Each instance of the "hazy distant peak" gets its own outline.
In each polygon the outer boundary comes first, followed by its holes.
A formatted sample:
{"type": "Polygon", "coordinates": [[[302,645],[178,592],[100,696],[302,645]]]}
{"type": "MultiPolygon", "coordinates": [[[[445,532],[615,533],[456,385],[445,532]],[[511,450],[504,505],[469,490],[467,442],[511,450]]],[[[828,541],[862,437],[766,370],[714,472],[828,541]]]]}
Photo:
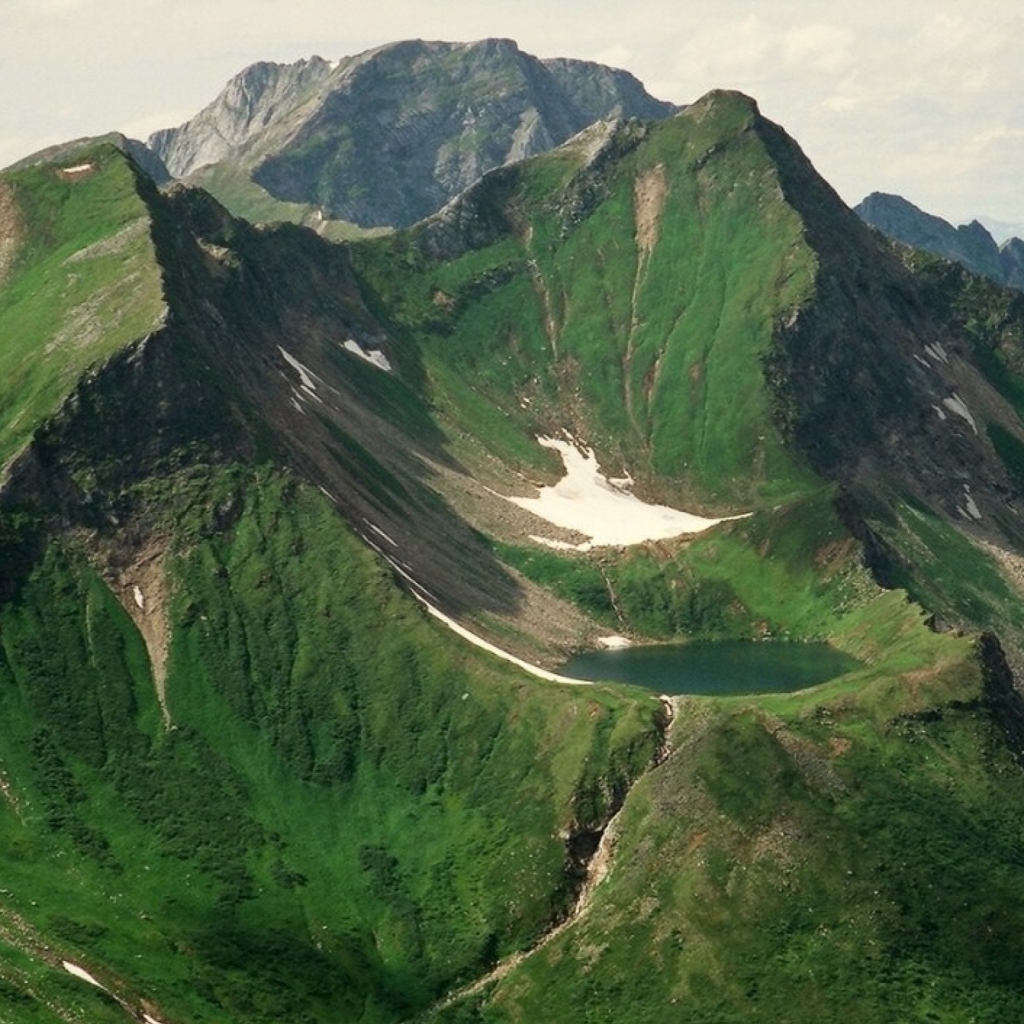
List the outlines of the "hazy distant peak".
{"type": "Polygon", "coordinates": [[[877,192],[871,194],[855,207],[855,212],[864,220],[892,239],[959,263],[968,269],[998,282],[1020,288],[1024,285],[1024,268],[1017,256],[1018,249],[999,246],[987,228],[977,219],[957,227],[939,217],[922,210],[901,196],[877,192]]]}

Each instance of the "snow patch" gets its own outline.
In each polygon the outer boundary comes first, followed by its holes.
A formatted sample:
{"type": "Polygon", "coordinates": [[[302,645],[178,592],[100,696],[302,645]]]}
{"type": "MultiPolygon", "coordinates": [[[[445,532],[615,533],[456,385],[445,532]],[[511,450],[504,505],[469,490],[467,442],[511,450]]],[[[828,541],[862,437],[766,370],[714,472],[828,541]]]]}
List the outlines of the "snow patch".
{"type": "Polygon", "coordinates": [[[936,412],[940,420],[944,421],[947,419],[947,415],[940,405],[933,405],[932,407],[936,412]]]}
{"type": "Polygon", "coordinates": [[[624,649],[632,646],[632,642],[628,638],[617,635],[609,635],[611,636],[601,637],[597,640],[605,649],[624,649]]]}
{"type": "Polygon", "coordinates": [[[964,491],[965,507],[958,509],[965,518],[970,518],[976,521],[981,521],[982,515],[979,508],[971,493],[969,484],[964,483],[964,491]]]}
{"type": "Polygon", "coordinates": [[[366,349],[353,339],[348,339],[343,344],[344,349],[385,372],[392,372],[392,367],[386,355],[380,349],[366,349]]]}
{"type": "Polygon", "coordinates": [[[278,346],[279,351],[292,368],[296,370],[299,375],[300,379],[301,388],[310,394],[310,396],[316,398],[316,376],[298,360],[282,347],[278,346]]]}
{"type": "Polygon", "coordinates": [[[141,589],[137,584],[133,586],[133,597],[136,604],[140,610],[145,610],[145,599],[141,589]]]}
{"type": "Polygon", "coordinates": [[[547,437],[538,437],[538,443],[560,453],[567,473],[556,485],[541,488],[537,498],[506,497],[509,501],[554,525],[586,535],[590,540],[577,545],[537,538],[532,538],[552,547],[585,551],[597,546],[623,546],[701,532],[728,519],[745,518],[741,515],[722,518],[704,518],[666,506],[645,503],[626,489],[633,483],[628,476],[615,481],[608,480],[602,473],[592,449],[581,449],[572,444],[547,437]]]}
{"type": "Polygon", "coordinates": [[[542,537],[538,535],[530,534],[529,539],[541,545],[548,547],[554,550],[567,551],[583,551],[588,550],[593,546],[588,542],[581,544],[575,544],[560,540],[542,537]]]}
{"type": "Polygon", "coordinates": [[[557,674],[536,666],[505,651],[478,636],[439,610],[434,603],[437,599],[427,589],[423,587],[394,559],[381,550],[373,541],[368,539],[368,543],[386,560],[399,575],[409,583],[412,596],[422,604],[429,614],[441,622],[458,635],[472,644],[502,659],[515,665],[528,673],[545,680],[576,685],[592,685],[590,681],[575,679],[557,674]]]}
{"type": "Polygon", "coordinates": [[[66,175],[80,175],[93,170],[95,166],[91,163],[86,163],[69,167],[61,168],[62,173],[66,175]]]}
{"type": "Polygon", "coordinates": [[[372,530],[389,544],[393,547],[397,548],[398,546],[396,542],[385,532],[374,524],[366,520],[365,521],[371,530],[372,530]]]}
{"type": "Polygon", "coordinates": [[[143,1013],[143,1021],[147,1024],[164,1024],[160,1021],[146,1013],[143,1013]]]}
{"type": "Polygon", "coordinates": [[[465,628],[421,597],[420,601],[431,615],[443,623],[454,632],[474,645],[500,658],[513,664],[532,675],[550,681],[580,685],[590,685],[588,681],[566,677],[531,664],[497,647],[465,628]]]}
{"type": "Polygon", "coordinates": [[[936,343],[929,345],[925,345],[925,350],[928,355],[935,360],[948,365],[949,360],[946,352],[940,343],[936,343]]]}
{"type": "Polygon", "coordinates": [[[978,434],[978,429],[975,421],[970,411],[958,394],[954,392],[952,396],[942,400],[942,404],[953,413],[968,422],[976,434],[978,434]]]}
{"type": "Polygon", "coordinates": [[[925,368],[930,370],[931,368],[930,364],[926,360],[916,353],[914,353],[913,357],[919,364],[925,368]]]}
{"type": "Polygon", "coordinates": [[[83,968],[65,959],[62,963],[63,968],[72,975],[104,991],[108,990],[96,978],[83,968]]]}

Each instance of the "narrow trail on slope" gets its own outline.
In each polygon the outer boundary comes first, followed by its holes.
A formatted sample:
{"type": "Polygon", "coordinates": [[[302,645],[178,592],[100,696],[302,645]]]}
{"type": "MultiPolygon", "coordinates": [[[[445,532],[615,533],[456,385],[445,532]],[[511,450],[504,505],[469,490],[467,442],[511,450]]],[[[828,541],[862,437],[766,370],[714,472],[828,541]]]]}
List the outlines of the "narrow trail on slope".
{"type": "Polygon", "coordinates": [[[660,699],[665,712],[660,745],[646,770],[637,776],[624,796],[621,804],[602,830],[599,842],[587,865],[586,877],[572,909],[566,917],[543,934],[533,946],[512,954],[501,961],[486,974],[445,997],[436,1008],[443,1010],[501,980],[516,967],[540,951],[566,931],[581,922],[590,910],[595,892],[611,870],[618,833],[618,822],[628,800],[629,794],[638,783],[666,760],[672,751],[669,735],[676,713],[676,701],[672,698],[663,694],[660,699]]]}

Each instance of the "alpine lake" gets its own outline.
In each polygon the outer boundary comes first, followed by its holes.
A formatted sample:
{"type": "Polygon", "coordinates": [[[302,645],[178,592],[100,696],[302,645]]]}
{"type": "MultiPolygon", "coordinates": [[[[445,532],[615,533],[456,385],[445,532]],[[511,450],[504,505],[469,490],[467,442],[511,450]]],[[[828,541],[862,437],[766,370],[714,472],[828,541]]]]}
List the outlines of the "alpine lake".
{"type": "Polygon", "coordinates": [[[645,645],[587,652],[575,656],[558,669],[560,674],[581,680],[628,683],[669,695],[733,696],[747,694],[792,692],[820,684],[859,667],[860,661],[823,643],[728,641],[699,641],[680,644],[645,645]]]}

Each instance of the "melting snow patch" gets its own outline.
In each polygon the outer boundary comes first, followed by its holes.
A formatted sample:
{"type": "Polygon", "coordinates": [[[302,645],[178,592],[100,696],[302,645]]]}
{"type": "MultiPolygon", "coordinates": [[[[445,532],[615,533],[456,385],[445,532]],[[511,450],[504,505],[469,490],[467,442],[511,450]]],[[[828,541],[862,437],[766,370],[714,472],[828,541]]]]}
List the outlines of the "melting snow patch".
{"type": "Polygon", "coordinates": [[[632,642],[628,638],[617,635],[610,635],[612,636],[601,637],[598,642],[606,649],[622,649],[632,646],[632,642]]]}
{"type": "Polygon", "coordinates": [[[422,604],[429,614],[440,621],[459,636],[473,644],[537,677],[551,681],[580,685],[591,685],[589,681],[562,676],[531,664],[497,647],[473,633],[439,610],[434,603],[437,599],[425,588],[420,585],[396,560],[385,553],[371,541],[368,541],[385,559],[399,575],[409,583],[411,595],[422,604]]]}
{"type": "Polygon", "coordinates": [[[977,435],[978,431],[974,418],[966,405],[956,392],[952,396],[942,400],[942,404],[955,415],[959,416],[968,422],[977,435]]]}
{"type": "Polygon", "coordinates": [[[143,1019],[146,1024],[164,1024],[160,1021],[146,1013],[143,1013],[143,1019]]]}
{"type": "Polygon", "coordinates": [[[278,346],[280,352],[287,362],[298,372],[302,389],[310,394],[311,397],[317,397],[315,393],[315,376],[300,362],[296,359],[286,350],[282,347],[278,346]]]}
{"type": "Polygon", "coordinates": [[[965,508],[960,508],[961,514],[977,521],[981,520],[982,516],[980,510],[971,493],[969,485],[965,483],[964,488],[965,508]]]}
{"type": "Polygon", "coordinates": [[[945,412],[942,408],[943,407],[936,405],[931,406],[936,412],[940,420],[946,420],[947,416],[945,412]]]}
{"type": "Polygon", "coordinates": [[[531,664],[497,647],[473,633],[443,613],[427,601],[420,598],[427,611],[457,634],[476,646],[498,657],[515,665],[534,676],[551,681],[581,685],[589,685],[588,681],[566,677],[531,664]]]}
{"type": "Polygon", "coordinates": [[[97,979],[84,969],[70,961],[64,960],[62,963],[63,968],[72,975],[104,991],[108,991],[97,979]]]}
{"type": "Polygon", "coordinates": [[[386,356],[381,350],[377,349],[368,350],[362,347],[359,343],[352,339],[348,339],[343,344],[343,348],[347,351],[359,357],[385,372],[391,372],[392,368],[390,363],[386,356]]]}
{"type": "Polygon", "coordinates": [[[83,164],[67,167],[61,169],[62,173],[66,175],[79,175],[93,170],[95,166],[91,163],[85,163],[83,164]]]}
{"type": "Polygon", "coordinates": [[[374,524],[364,519],[371,530],[372,530],[394,548],[398,546],[394,540],[385,532],[374,524]]]}
{"type": "Polygon", "coordinates": [[[914,359],[921,365],[927,369],[931,369],[930,364],[923,358],[919,354],[914,353],[914,359]]]}
{"type": "Polygon", "coordinates": [[[133,585],[133,596],[136,604],[140,610],[145,610],[145,601],[143,593],[141,589],[138,585],[133,585]]]}
{"type": "Polygon", "coordinates": [[[941,344],[936,343],[932,345],[925,345],[925,351],[930,357],[945,364],[948,364],[948,357],[946,352],[941,344]]]}
{"type": "Polygon", "coordinates": [[[591,449],[580,450],[572,444],[540,436],[539,443],[560,453],[567,473],[555,486],[542,487],[537,498],[508,497],[509,501],[557,526],[586,535],[591,539],[579,546],[534,538],[550,546],[584,551],[596,546],[621,546],[701,532],[725,520],[721,518],[703,518],[666,506],[645,503],[624,488],[632,481],[628,477],[612,482],[601,473],[595,455],[591,449]]]}

